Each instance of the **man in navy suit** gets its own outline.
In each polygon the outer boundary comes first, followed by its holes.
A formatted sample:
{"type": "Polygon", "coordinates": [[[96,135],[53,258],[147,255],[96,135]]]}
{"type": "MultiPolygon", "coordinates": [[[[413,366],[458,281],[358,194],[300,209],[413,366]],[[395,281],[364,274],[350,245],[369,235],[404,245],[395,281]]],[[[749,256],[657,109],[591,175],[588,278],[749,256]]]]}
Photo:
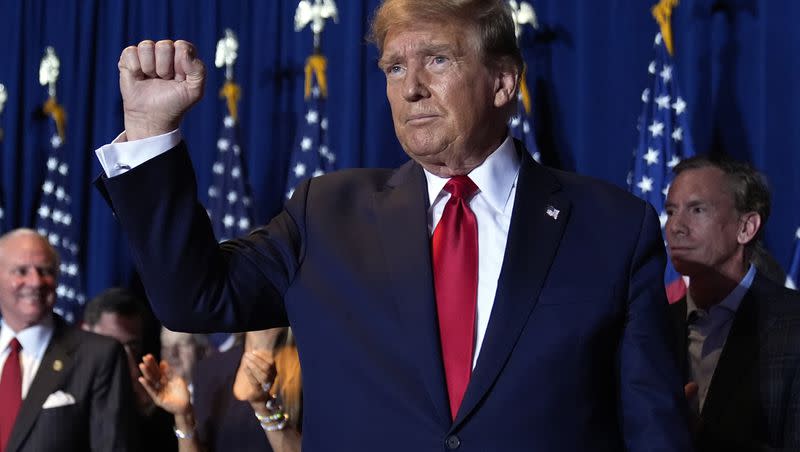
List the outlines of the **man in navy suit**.
{"type": "Polygon", "coordinates": [[[772,281],[752,264],[753,258],[762,255],[760,239],[770,212],[770,194],[762,177],[749,165],[730,160],[694,157],[680,163],[674,170],[676,175],[666,200],[667,222],[667,239],[675,269],[691,278],[687,296],[670,306],[674,327],[674,335],[683,365],[686,390],[696,426],[695,442],[698,452],[735,452],[800,449],[800,294],[772,281]]]}
{"type": "Polygon", "coordinates": [[[204,208],[197,202],[195,181],[186,149],[177,130],[183,114],[203,94],[204,68],[187,41],[144,41],[123,51],[119,64],[126,133],[97,152],[105,173],[98,182],[128,236],[143,281],[157,315],[169,328],[190,331],[254,330],[292,323],[300,350],[304,389],[303,450],[426,451],[686,451],[691,449],[679,372],[668,342],[667,307],[662,280],[665,260],[658,219],[650,206],[607,184],[536,165],[522,146],[509,138],[507,122],[514,110],[522,64],[509,11],[504,1],[385,0],[375,15],[372,34],[380,52],[397,137],[412,160],[396,170],[348,170],[300,183],[282,213],[247,237],[216,245],[204,208]]]}

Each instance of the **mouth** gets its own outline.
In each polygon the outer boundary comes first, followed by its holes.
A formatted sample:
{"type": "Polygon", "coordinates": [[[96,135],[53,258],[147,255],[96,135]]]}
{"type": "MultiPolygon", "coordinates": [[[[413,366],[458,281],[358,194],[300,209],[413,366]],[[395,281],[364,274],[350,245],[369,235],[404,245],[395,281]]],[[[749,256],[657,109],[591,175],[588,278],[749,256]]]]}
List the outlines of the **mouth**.
{"type": "Polygon", "coordinates": [[[417,125],[424,125],[432,122],[436,120],[440,116],[433,114],[417,114],[408,116],[406,120],[406,124],[414,126],[417,125]]]}

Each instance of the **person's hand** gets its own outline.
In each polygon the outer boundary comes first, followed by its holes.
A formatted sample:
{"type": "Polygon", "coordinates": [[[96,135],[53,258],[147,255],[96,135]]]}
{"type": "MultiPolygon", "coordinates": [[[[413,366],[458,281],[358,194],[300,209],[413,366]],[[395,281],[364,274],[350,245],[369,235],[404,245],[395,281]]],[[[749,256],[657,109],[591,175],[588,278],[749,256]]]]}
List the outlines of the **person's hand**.
{"type": "Polygon", "coordinates": [[[138,380],[152,399],[155,404],[171,414],[179,416],[188,414],[192,409],[188,387],[184,380],[178,376],[172,376],[169,366],[163,359],[159,365],[152,354],[147,354],[139,365],[139,369],[142,375],[138,380]]]}
{"type": "Polygon", "coordinates": [[[128,140],[136,140],[169,132],[176,129],[187,110],[201,99],[205,80],[205,68],[202,62],[196,58],[196,50],[190,42],[180,40],[176,41],[164,40],[156,42],[145,40],[134,46],[129,46],[122,51],[118,65],[120,73],[120,90],[122,95],[125,129],[128,140]]]}
{"type": "Polygon", "coordinates": [[[276,375],[275,366],[273,356],[271,351],[260,349],[256,349],[243,354],[234,384],[234,394],[237,399],[250,402],[263,404],[268,400],[274,397],[275,391],[274,382],[276,375]]]}

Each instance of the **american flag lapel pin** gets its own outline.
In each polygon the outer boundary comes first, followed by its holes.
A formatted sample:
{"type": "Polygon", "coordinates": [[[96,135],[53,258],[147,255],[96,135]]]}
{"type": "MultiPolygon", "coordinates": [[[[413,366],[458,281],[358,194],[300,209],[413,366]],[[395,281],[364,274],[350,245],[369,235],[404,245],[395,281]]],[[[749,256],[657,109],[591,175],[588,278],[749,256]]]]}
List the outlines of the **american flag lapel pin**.
{"type": "Polygon", "coordinates": [[[552,218],[553,220],[557,220],[560,211],[553,206],[549,205],[546,210],[546,214],[552,218]]]}

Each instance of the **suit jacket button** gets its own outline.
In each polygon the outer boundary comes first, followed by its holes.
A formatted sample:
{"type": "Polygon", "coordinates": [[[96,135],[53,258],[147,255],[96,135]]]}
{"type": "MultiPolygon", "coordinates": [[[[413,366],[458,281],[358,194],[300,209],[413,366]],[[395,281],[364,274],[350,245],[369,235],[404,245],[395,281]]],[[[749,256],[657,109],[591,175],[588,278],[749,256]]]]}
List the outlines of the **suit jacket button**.
{"type": "Polygon", "coordinates": [[[448,449],[453,450],[454,450],[460,447],[461,443],[459,438],[455,435],[450,435],[452,436],[447,437],[445,443],[448,449]]]}

